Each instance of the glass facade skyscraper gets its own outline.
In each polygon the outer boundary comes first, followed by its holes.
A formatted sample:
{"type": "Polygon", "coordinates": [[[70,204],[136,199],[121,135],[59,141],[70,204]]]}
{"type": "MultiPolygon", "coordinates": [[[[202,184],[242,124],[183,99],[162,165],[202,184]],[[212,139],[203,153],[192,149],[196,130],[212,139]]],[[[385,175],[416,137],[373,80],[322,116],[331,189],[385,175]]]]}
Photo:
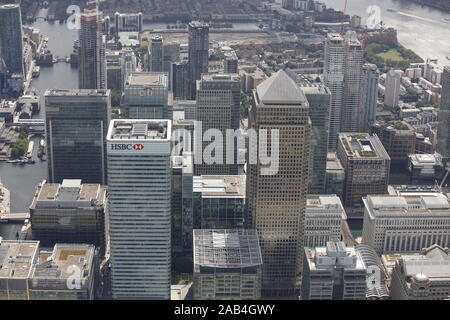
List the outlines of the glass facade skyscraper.
{"type": "Polygon", "coordinates": [[[111,95],[110,90],[47,90],[45,94],[46,125],[48,154],[49,183],[61,183],[63,179],[80,179],[85,183],[91,183],[106,184],[106,163],[105,140],[109,122],[111,118],[111,95]]]}
{"type": "Polygon", "coordinates": [[[0,3],[0,65],[2,58],[5,63],[7,70],[12,73],[23,74],[23,55],[22,32],[22,27],[21,10],[19,4],[7,4],[1,5],[0,3]]]}

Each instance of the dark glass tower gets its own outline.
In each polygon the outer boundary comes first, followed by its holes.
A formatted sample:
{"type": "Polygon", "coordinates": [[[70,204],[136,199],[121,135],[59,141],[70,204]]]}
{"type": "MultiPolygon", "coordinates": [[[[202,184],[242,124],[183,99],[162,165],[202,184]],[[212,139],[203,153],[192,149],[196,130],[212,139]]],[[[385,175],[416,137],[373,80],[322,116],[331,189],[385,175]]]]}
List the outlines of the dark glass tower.
{"type": "Polygon", "coordinates": [[[12,73],[23,74],[23,56],[22,33],[22,23],[20,6],[17,4],[7,4],[1,5],[0,3],[0,60],[3,59],[5,63],[7,70],[12,73]]]}

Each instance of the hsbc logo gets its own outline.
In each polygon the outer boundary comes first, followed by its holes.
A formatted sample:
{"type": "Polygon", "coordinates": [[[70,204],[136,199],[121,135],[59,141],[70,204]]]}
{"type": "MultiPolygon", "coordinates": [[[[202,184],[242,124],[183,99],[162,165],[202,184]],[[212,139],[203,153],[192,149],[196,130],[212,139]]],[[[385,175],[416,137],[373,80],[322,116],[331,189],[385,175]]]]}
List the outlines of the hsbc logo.
{"type": "Polygon", "coordinates": [[[133,150],[133,149],[137,151],[142,150],[144,149],[144,145],[140,144],[112,144],[111,146],[111,150],[133,150]]]}
{"type": "Polygon", "coordinates": [[[144,145],[140,144],[136,144],[131,147],[135,150],[140,150],[144,149],[144,145]]]}

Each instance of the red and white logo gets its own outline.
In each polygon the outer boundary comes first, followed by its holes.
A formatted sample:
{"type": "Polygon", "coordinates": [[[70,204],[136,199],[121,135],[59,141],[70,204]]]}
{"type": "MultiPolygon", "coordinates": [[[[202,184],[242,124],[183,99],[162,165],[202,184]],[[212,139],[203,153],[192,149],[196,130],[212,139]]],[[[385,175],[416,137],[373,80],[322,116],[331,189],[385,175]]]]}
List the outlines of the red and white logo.
{"type": "Polygon", "coordinates": [[[141,150],[144,149],[144,145],[140,144],[136,144],[132,146],[133,149],[139,151],[137,150],[141,150]]]}

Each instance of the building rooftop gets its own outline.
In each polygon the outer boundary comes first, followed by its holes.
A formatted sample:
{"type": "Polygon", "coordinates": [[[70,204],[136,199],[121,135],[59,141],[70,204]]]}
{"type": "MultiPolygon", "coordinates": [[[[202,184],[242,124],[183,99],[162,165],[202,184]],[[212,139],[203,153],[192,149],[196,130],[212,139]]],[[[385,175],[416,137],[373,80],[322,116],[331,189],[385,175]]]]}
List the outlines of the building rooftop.
{"type": "Polygon", "coordinates": [[[181,156],[173,156],[172,159],[172,168],[176,168],[181,169],[183,174],[193,174],[193,154],[189,152],[183,152],[185,153],[181,156]]]}
{"type": "Polygon", "coordinates": [[[308,217],[320,217],[326,215],[332,215],[346,219],[346,214],[341,202],[340,198],[336,195],[307,195],[305,215],[308,217]]]}
{"type": "Polygon", "coordinates": [[[360,270],[366,270],[366,267],[359,252],[356,251],[354,247],[348,247],[342,242],[336,242],[328,241],[325,247],[305,248],[306,257],[311,271],[315,270],[328,269],[338,266],[345,268],[343,269],[360,270]]]}
{"type": "Polygon", "coordinates": [[[257,86],[256,90],[256,94],[258,99],[258,104],[270,104],[293,105],[302,105],[308,102],[304,93],[291,77],[284,71],[280,70],[274,74],[269,78],[257,86]]]}
{"type": "Polygon", "coordinates": [[[75,180],[65,179],[62,184],[52,183],[48,183],[44,180],[38,187],[38,189],[30,207],[31,209],[40,208],[68,208],[104,206],[106,201],[106,187],[102,186],[99,184],[82,184],[80,180],[75,180]]]}
{"type": "Polygon", "coordinates": [[[50,89],[45,91],[45,97],[51,96],[58,97],[63,97],[68,96],[66,97],[83,96],[99,96],[103,97],[110,96],[111,92],[108,88],[108,90],[102,89],[50,89]]]}
{"type": "Polygon", "coordinates": [[[0,239],[0,278],[28,278],[32,269],[33,264],[36,259],[39,247],[39,241],[26,241],[4,240],[0,239]]]}
{"type": "Polygon", "coordinates": [[[369,195],[363,199],[365,206],[368,210],[371,217],[379,216],[383,217],[392,215],[393,216],[399,216],[403,215],[406,217],[416,215],[427,216],[431,216],[435,215],[443,217],[444,216],[450,216],[450,206],[448,198],[443,193],[439,194],[398,196],[394,195],[369,195]]]}
{"type": "Polygon", "coordinates": [[[134,86],[141,86],[158,87],[156,86],[164,87],[168,87],[168,77],[167,73],[161,72],[136,72],[129,75],[125,85],[134,86]]]}
{"type": "Polygon", "coordinates": [[[336,154],[337,153],[332,152],[328,152],[327,155],[326,170],[329,171],[344,171],[344,169],[339,159],[336,154]]]}
{"type": "Polygon", "coordinates": [[[203,198],[244,198],[246,193],[246,175],[234,175],[212,176],[208,176],[195,176],[193,179],[193,193],[201,193],[203,198]]]}
{"type": "Polygon", "coordinates": [[[193,251],[194,259],[194,265],[199,265],[204,267],[223,268],[242,268],[256,266],[261,266],[263,262],[259,242],[259,238],[256,230],[250,230],[204,229],[193,230],[194,247],[193,251]]]}
{"type": "Polygon", "coordinates": [[[342,144],[348,156],[354,158],[374,158],[386,160],[391,160],[388,154],[384,148],[381,142],[376,134],[372,135],[365,133],[339,133],[339,140],[342,144]]]}
{"type": "Polygon", "coordinates": [[[131,119],[123,120],[115,119],[110,122],[107,138],[108,141],[138,140],[155,141],[170,141],[171,137],[171,120],[147,120],[131,119]]]}
{"type": "Polygon", "coordinates": [[[443,166],[442,159],[442,157],[437,154],[410,154],[409,156],[408,154],[409,161],[415,166],[433,166],[437,165],[439,166],[443,166]]]}

